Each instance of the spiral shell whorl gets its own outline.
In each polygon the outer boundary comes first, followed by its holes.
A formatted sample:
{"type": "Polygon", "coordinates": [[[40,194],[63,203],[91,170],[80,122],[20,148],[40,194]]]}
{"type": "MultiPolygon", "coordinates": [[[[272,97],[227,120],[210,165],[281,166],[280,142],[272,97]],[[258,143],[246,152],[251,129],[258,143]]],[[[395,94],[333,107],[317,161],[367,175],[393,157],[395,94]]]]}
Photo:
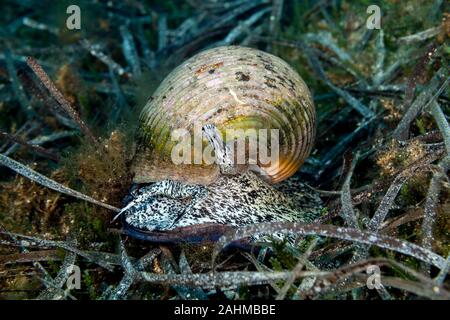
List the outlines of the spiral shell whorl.
{"type": "Polygon", "coordinates": [[[280,141],[280,152],[279,161],[263,168],[270,182],[274,183],[284,180],[297,171],[311,150],[315,135],[315,110],[309,90],[303,80],[286,62],[272,55],[255,49],[235,46],[225,46],[204,51],[189,59],[175,69],[165,78],[141,113],[136,155],[134,161],[135,182],[142,183],[170,179],[185,181],[191,183],[207,184],[213,181],[218,173],[217,165],[174,165],[170,160],[171,150],[176,142],[170,140],[172,130],[182,128],[193,130],[194,123],[214,124],[223,132],[227,129],[279,129],[280,141]]]}

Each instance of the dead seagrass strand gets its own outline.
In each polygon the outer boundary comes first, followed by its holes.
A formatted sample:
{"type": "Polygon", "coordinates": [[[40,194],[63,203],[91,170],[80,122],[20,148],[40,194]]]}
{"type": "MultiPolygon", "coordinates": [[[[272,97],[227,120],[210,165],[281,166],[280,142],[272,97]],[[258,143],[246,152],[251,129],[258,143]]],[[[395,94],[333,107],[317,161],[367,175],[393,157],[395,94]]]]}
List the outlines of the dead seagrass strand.
{"type": "Polygon", "coordinates": [[[186,129],[193,134],[195,125],[214,124],[223,134],[229,129],[279,129],[279,160],[262,167],[266,180],[272,183],[280,182],[295,173],[310,153],[315,137],[315,110],[311,95],[306,85],[299,75],[284,61],[272,55],[255,49],[235,46],[225,46],[204,51],[189,59],[175,69],[166,77],[142,111],[138,132],[136,153],[133,165],[136,184],[170,179],[199,184],[208,184],[215,180],[219,172],[217,165],[174,164],[171,160],[171,152],[177,141],[172,141],[171,132],[176,129],[186,129]]]}

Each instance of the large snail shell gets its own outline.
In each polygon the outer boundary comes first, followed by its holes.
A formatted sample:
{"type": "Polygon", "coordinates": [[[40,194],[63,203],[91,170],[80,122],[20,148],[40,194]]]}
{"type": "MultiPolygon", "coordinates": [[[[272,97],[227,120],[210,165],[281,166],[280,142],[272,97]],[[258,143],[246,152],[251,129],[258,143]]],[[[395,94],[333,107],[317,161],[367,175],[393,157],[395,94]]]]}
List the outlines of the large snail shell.
{"type": "Polygon", "coordinates": [[[208,184],[215,180],[219,172],[217,164],[201,165],[173,164],[171,160],[171,150],[175,143],[171,138],[172,130],[182,128],[192,131],[195,123],[214,124],[222,133],[227,129],[279,129],[279,161],[263,167],[267,181],[274,183],[284,180],[296,172],[311,151],[315,135],[315,110],[311,95],[304,81],[286,62],[275,56],[255,49],[235,46],[227,46],[206,50],[192,57],[176,68],[166,77],[142,111],[138,130],[136,155],[133,163],[134,179],[135,183],[143,183],[171,179],[200,184],[208,184]]]}

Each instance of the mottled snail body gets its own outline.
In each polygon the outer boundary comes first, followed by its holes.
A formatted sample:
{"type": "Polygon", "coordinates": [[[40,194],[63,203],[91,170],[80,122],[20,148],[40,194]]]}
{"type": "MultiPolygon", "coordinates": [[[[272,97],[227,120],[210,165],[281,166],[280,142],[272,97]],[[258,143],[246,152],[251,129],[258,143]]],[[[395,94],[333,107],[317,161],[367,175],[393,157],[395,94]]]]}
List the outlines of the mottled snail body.
{"type": "MultiPolygon", "coordinates": [[[[293,179],[286,180],[296,172],[311,151],[315,135],[315,110],[309,90],[301,78],[289,65],[279,58],[255,49],[233,46],[226,46],[204,51],[189,59],[175,69],[166,77],[142,111],[137,136],[136,154],[133,162],[134,180],[136,184],[146,184],[133,194],[133,198],[120,213],[124,222],[125,230],[133,230],[132,234],[172,230],[183,227],[212,224],[238,226],[270,221],[310,221],[317,213],[318,196],[301,189],[301,183],[293,179]],[[249,129],[260,130],[275,129],[280,138],[277,142],[278,158],[268,163],[262,163],[245,152],[244,166],[235,165],[236,149],[231,151],[225,133],[228,129],[243,135],[249,129]],[[212,165],[205,162],[174,164],[172,151],[176,143],[170,136],[174,130],[182,129],[192,133],[196,126],[202,126],[204,140],[201,145],[211,145],[218,161],[212,165]],[[283,184],[295,183],[288,195],[281,192],[279,182],[283,184]]],[[[274,144],[268,143],[268,148],[273,150],[274,144]]]]}

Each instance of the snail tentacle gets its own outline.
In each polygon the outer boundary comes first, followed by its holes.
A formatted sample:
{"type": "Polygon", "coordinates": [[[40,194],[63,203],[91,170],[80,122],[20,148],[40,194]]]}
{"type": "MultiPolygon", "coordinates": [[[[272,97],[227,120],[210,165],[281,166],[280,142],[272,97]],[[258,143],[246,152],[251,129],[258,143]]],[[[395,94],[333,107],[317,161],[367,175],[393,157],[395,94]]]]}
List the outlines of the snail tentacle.
{"type": "MultiPolygon", "coordinates": [[[[145,207],[149,198],[165,197],[179,200],[189,198],[189,196],[192,200],[198,200],[206,196],[207,190],[202,186],[185,184],[178,181],[170,180],[165,180],[145,187],[141,188],[136,195],[136,192],[131,194],[134,199],[127,204],[113,219],[112,221],[114,221],[125,212],[129,211],[131,209],[136,210],[139,206],[141,211],[148,211],[145,207]]],[[[190,205],[183,210],[183,211],[189,209],[190,205]]]]}

